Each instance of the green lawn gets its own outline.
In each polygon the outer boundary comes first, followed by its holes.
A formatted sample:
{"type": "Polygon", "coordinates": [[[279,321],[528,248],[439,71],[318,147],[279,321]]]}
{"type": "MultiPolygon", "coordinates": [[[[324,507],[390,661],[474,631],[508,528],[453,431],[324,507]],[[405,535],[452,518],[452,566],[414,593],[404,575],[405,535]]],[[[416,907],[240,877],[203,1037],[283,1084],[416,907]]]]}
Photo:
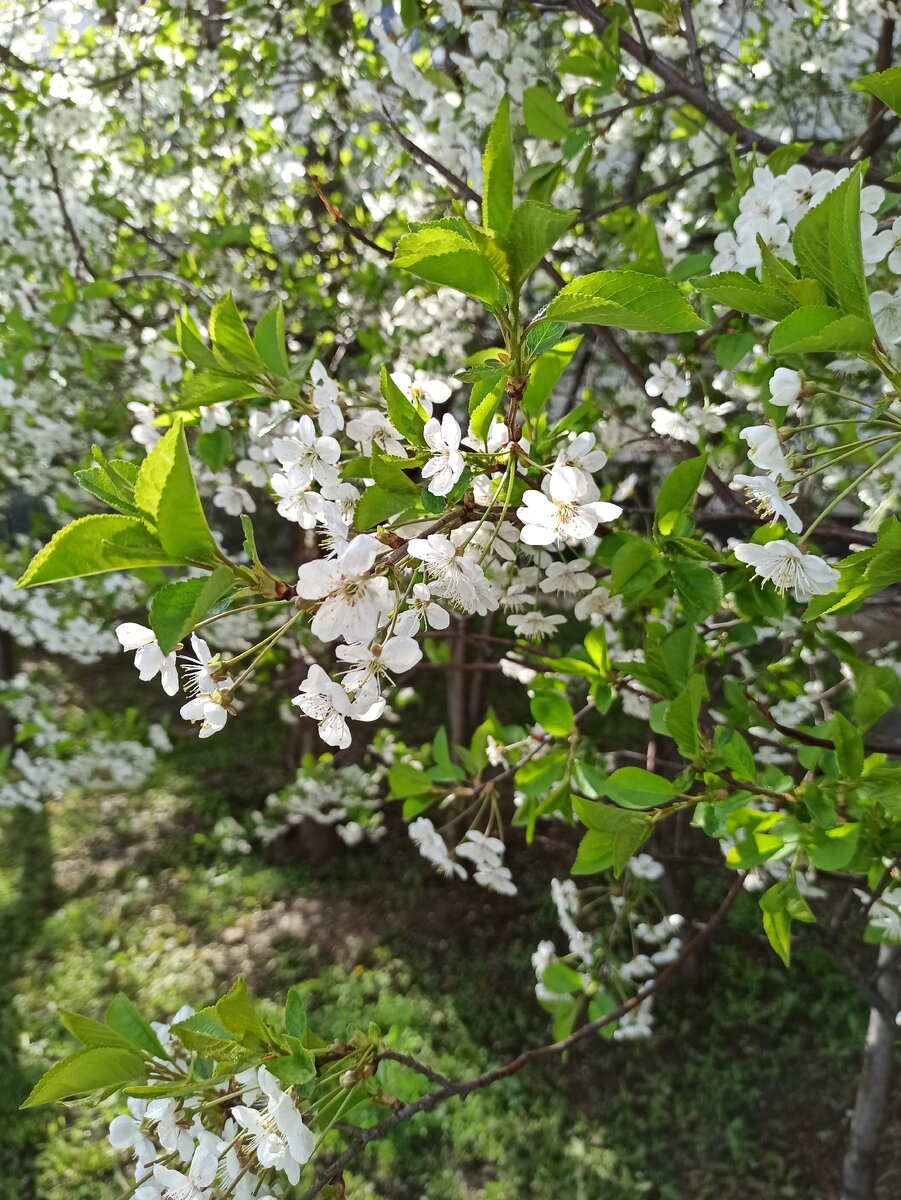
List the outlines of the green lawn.
{"type": "MultiPolygon", "coordinates": [[[[126,798],[71,795],[42,814],[7,813],[0,815],[0,943],[2,947],[0,1200],[112,1200],[130,1184],[104,1141],[105,1121],[73,1105],[18,1114],[17,1107],[38,1075],[70,1042],[53,1016],[57,1005],[99,1015],[103,997],[124,989],[153,1017],[164,1018],[183,1002],[206,1004],[238,973],[256,994],[282,998],[290,984],[307,980],[315,1028],[330,1038],[373,1020],[385,1030],[396,1026],[401,1044],[452,1076],[467,1076],[550,1036],[547,1020],[534,1001],[529,956],[537,940],[554,932],[544,881],[560,864],[529,864],[523,850],[513,853],[514,871],[534,874],[533,901],[505,900],[433,876],[397,827],[378,848],[355,849],[317,868],[286,853],[218,858],[207,836],[219,815],[240,815],[284,775],[283,726],[246,715],[235,738],[182,744],[146,793],[126,798]],[[246,778],[250,751],[273,778],[246,778]]],[[[347,1182],[350,1200],[512,1200],[564,1196],[572,1200],[722,1200],[785,1197],[820,1200],[834,1196],[867,1005],[829,953],[812,948],[799,952],[790,974],[760,942],[753,897],[742,897],[727,928],[689,977],[657,1002],[657,1034],[645,1043],[598,1042],[565,1061],[539,1067],[414,1121],[368,1152],[347,1182]]],[[[682,874],[682,895],[703,914],[718,898],[682,874]]]]}

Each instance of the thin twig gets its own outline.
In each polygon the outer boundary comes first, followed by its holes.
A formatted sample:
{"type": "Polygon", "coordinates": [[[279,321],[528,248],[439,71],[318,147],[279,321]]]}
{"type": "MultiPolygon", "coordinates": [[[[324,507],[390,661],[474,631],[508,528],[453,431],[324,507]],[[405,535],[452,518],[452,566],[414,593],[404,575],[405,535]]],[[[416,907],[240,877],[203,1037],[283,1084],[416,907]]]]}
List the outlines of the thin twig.
{"type": "Polygon", "coordinates": [[[682,969],[686,962],[703,948],[722,924],[743,889],[744,873],[739,873],[718,908],[695,936],[684,946],[676,959],[662,970],[658,976],[632,997],[607,1014],[583,1025],[568,1036],[555,1042],[522,1052],[499,1067],[469,1079],[452,1083],[402,1106],[378,1124],[359,1132],[352,1145],[321,1171],[319,1176],[299,1200],[312,1200],[330,1183],[338,1178],[369,1144],[380,1139],[421,1112],[431,1111],[454,1097],[464,1100],[471,1094],[518,1073],[528,1065],[546,1058],[560,1056],[580,1045],[602,1029],[621,1020],[668,984],[682,969]]]}

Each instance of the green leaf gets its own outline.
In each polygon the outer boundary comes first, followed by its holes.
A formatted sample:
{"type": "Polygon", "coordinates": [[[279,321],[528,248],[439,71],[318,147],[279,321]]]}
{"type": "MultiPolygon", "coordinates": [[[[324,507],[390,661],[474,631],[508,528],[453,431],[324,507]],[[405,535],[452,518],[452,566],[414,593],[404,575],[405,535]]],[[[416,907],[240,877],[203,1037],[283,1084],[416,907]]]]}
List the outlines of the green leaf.
{"type": "Polygon", "coordinates": [[[56,533],[49,543],[38,552],[16,585],[22,588],[114,571],[153,567],[180,565],[182,560],[176,555],[167,551],[151,533],[142,519],[110,514],[98,514],[77,519],[56,533]]]}
{"type": "Polygon", "coordinates": [[[214,430],[200,433],[196,443],[196,454],[211,472],[217,472],[221,470],[228,458],[232,447],[232,440],[230,430],[218,425],[214,430]]]}
{"type": "Polygon", "coordinates": [[[633,809],[646,809],[659,807],[670,801],[677,795],[678,791],[670,781],[639,767],[623,767],[612,773],[604,783],[604,791],[607,796],[622,807],[633,809]]]}
{"type": "Polygon", "coordinates": [[[665,637],[659,646],[659,653],[665,669],[668,680],[676,691],[687,685],[697,652],[698,637],[692,624],[685,624],[676,628],[665,637]]]}
{"type": "Polygon", "coordinates": [[[851,84],[852,88],[869,93],[874,96],[897,115],[901,116],[901,67],[892,67],[884,71],[863,76],[851,84]]]}
{"type": "Polygon", "coordinates": [[[246,1045],[256,1041],[265,1046],[271,1045],[273,1041],[272,1034],[257,1012],[243,980],[239,978],[226,995],[214,1005],[216,1014],[224,1029],[238,1037],[246,1045]]]}
{"type": "Polygon", "coordinates": [[[499,281],[486,257],[467,237],[453,229],[438,225],[417,230],[402,237],[396,247],[393,265],[433,284],[450,287],[474,298],[489,307],[495,307],[500,299],[499,281]]]}
{"type": "Polygon", "coordinates": [[[551,349],[565,337],[567,326],[563,321],[553,323],[542,323],[531,327],[526,336],[526,347],[531,358],[537,358],[546,351],[551,349]]]}
{"type": "Polygon", "coordinates": [[[356,505],[354,512],[354,527],[359,532],[363,532],[381,524],[393,516],[409,507],[411,498],[407,492],[390,492],[378,486],[372,486],[366,490],[356,505]]]}
{"type": "Polygon", "coordinates": [[[299,986],[295,985],[289,989],[286,1000],[284,1015],[285,1030],[289,1035],[302,1040],[307,1033],[307,1016],[302,992],[299,986]]]}
{"type": "Polygon", "coordinates": [[[666,723],[668,731],[675,741],[680,754],[689,759],[695,759],[701,746],[698,724],[701,702],[707,692],[703,674],[695,674],[689,679],[688,684],[669,704],[666,715],[666,723]]]}
{"type": "Polygon", "coordinates": [[[800,894],[794,877],[790,875],[772,886],[761,896],[759,904],[763,914],[763,922],[764,930],[771,945],[786,966],[790,964],[790,931],[793,920],[812,923],[815,919],[806,901],[800,894]]]}
{"type": "Polygon", "coordinates": [[[118,992],[109,1004],[104,1016],[106,1024],[151,1056],[164,1059],[168,1056],[149,1022],[142,1016],[133,1003],[124,993],[118,992]]]}
{"type": "Polygon", "coordinates": [[[559,994],[568,994],[581,993],[583,989],[583,983],[578,973],[570,967],[559,961],[552,961],[543,971],[541,977],[543,983],[550,991],[559,994]]]}
{"type": "Polygon", "coordinates": [[[781,145],[767,156],[765,164],[774,175],[784,174],[788,169],[800,160],[811,146],[810,142],[794,142],[781,145]]]}
{"type": "Polygon", "coordinates": [[[482,220],[485,227],[500,234],[506,233],[510,225],[513,211],[514,177],[513,149],[510,128],[510,96],[504,95],[490,130],[482,161],[483,169],[483,185],[482,220]]]}
{"type": "Polygon", "coordinates": [[[140,508],[150,516],[155,523],[162,546],[177,561],[181,560],[215,564],[220,561],[220,555],[206,521],[195,484],[183,427],[180,422],[173,426],[147,456],[141,466],[135,486],[135,499],[140,508]]]}
{"type": "Polygon", "coordinates": [[[79,1014],[60,1009],[57,1014],[62,1025],[70,1033],[85,1047],[114,1047],[123,1049],[133,1054],[138,1053],[137,1048],[130,1039],[108,1025],[79,1014]]]}
{"type": "Polygon", "coordinates": [[[202,370],[216,370],[219,365],[215,356],[201,339],[192,319],[176,316],[176,334],[179,346],[185,358],[195,367],[202,370]]]}
{"type": "Polygon", "coordinates": [[[836,308],[829,306],[805,306],[798,309],[780,322],[772,332],[769,343],[769,352],[775,355],[810,352],[835,353],[860,353],[869,349],[876,335],[871,321],[854,315],[844,315],[836,308]]]}
{"type": "Polygon", "coordinates": [[[779,291],[765,286],[753,279],[734,272],[725,272],[693,279],[691,283],[695,289],[715,302],[743,312],[773,320],[780,320],[788,315],[796,306],[794,302],[779,291]]]}
{"type": "MultiPolygon", "coordinates": [[[[75,472],[75,478],[83,489],[122,515],[137,517],[142,517],[141,510],[135,505],[133,497],[133,484],[129,487],[123,477],[104,461],[102,465],[98,464],[90,468],[75,472]]],[[[119,466],[133,468],[136,476],[136,470],[131,463],[120,463],[119,466]]]]}
{"type": "Polygon", "coordinates": [[[41,1104],[98,1091],[106,1091],[146,1078],[147,1070],[145,1062],[138,1054],[116,1047],[97,1046],[84,1049],[64,1059],[43,1075],[21,1107],[30,1108],[41,1104]]]}
{"type": "Polygon", "coordinates": [[[212,310],[209,326],[213,354],[220,366],[226,369],[257,376],[265,372],[265,364],[257,350],[237,309],[232,293],[230,291],[212,310]]]}
{"type": "Polygon", "coordinates": [[[681,516],[690,512],[699,486],[703,478],[707,463],[707,455],[696,455],[676,465],[661,486],[655,506],[655,520],[658,531],[665,536],[670,536],[678,530],[681,516]]]}
{"type": "Polygon", "coordinates": [[[632,815],[614,834],[613,845],[613,864],[615,876],[619,877],[623,872],[634,854],[649,837],[652,831],[652,823],[650,818],[636,815],[632,815]]]}
{"type": "Polygon", "coordinates": [[[420,767],[404,762],[397,762],[392,765],[388,774],[388,780],[391,797],[395,799],[404,799],[408,797],[423,795],[432,792],[433,788],[432,782],[426,773],[420,767]]]}
{"type": "Polygon", "coordinates": [[[655,547],[641,538],[634,537],[625,540],[613,556],[609,587],[612,594],[622,593],[628,588],[639,590],[653,580],[653,571],[648,571],[654,564],[657,554],[655,547]]]}
{"type": "Polygon", "coordinates": [[[417,496],[420,490],[419,486],[410,479],[405,473],[401,463],[386,458],[373,449],[370,461],[370,476],[378,486],[387,491],[402,495],[406,493],[412,496],[417,496]]]}
{"type": "Polygon", "coordinates": [[[548,305],[540,319],[593,324],[647,332],[673,333],[697,331],[706,327],[677,287],[668,279],[626,270],[599,272],[582,277],[565,286],[548,305]]]}
{"type": "Polygon", "coordinates": [[[580,335],[558,343],[551,349],[540,356],[532,367],[522,400],[523,411],[530,416],[536,416],[544,407],[582,340],[580,335]]]}
{"type": "Polygon", "coordinates": [[[285,345],[285,327],[284,310],[281,302],[277,302],[259,321],[254,332],[253,339],[254,348],[265,365],[273,374],[282,378],[290,378],[290,368],[285,345]]]}
{"type": "Polygon", "coordinates": [[[260,395],[257,385],[242,378],[210,372],[199,372],[183,380],[180,389],[181,408],[189,410],[220,403],[251,398],[260,395]]]}
{"type": "Polygon", "coordinates": [[[298,1039],[290,1038],[291,1053],[267,1061],[267,1069],[287,1087],[302,1085],[315,1077],[317,1072],[314,1056],[298,1039]]]}
{"type": "Polygon", "coordinates": [[[830,829],[816,830],[814,843],[808,847],[808,853],[811,863],[820,870],[842,870],[848,868],[856,855],[860,839],[861,827],[859,823],[845,823],[830,829]]]}
{"type": "Polygon", "coordinates": [[[860,191],[862,166],[858,165],[847,179],[831,191],[800,220],[793,233],[792,242],[799,269],[803,275],[819,281],[844,313],[855,315],[872,327],[861,245],[860,220],[860,191]]]}
{"type": "Polygon", "coordinates": [[[422,432],[425,422],[424,418],[413,404],[392,379],[386,367],[382,367],[380,378],[381,392],[386,404],[389,421],[402,436],[418,445],[424,445],[422,432]]]}
{"type": "Polygon", "coordinates": [[[715,341],[715,358],[718,365],[725,370],[733,370],[753,351],[758,339],[756,334],[751,330],[742,331],[720,334],[715,341]]]}
{"type": "Polygon", "coordinates": [[[509,247],[514,276],[520,281],[527,279],[546,255],[550,252],[578,214],[578,210],[562,210],[534,200],[526,200],[515,209],[506,237],[509,247]]]}
{"type": "Polygon", "coordinates": [[[672,579],[686,616],[697,623],[718,611],[722,604],[724,592],[723,585],[719,577],[709,566],[687,560],[680,560],[674,564],[671,570],[672,579]]]}
{"type": "Polygon", "coordinates": [[[589,830],[583,837],[579,845],[575,861],[571,868],[571,874],[576,875],[596,874],[613,866],[613,852],[614,834],[610,831],[589,830]]]}
{"type": "Polygon", "coordinates": [[[552,692],[539,692],[530,701],[530,710],[534,718],[547,733],[555,737],[567,737],[572,730],[574,722],[574,714],[571,706],[563,695],[552,692]]]}
{"type": "Polygon", "coordinates": [[[837,711],[832,718],[831,727],[839,769],[844,779],[854,780],[859,778],[863,769],[865,753],[861,732],[841,713],[837,711]]]}
{"type": "Polygon", "coordinates": [[[207,577],[178,581],[163,585],[154,593],[149,610],[149,623],[155,634],[162,653],[169,654],[194,629],[198,622],[208,615],[213,606],[234,585],[234,577],[230,567],[220,566],[207,577]]]}
{"type": "Polygon", "coordinates": [[[543,140],[560,141],[569,133],[571,125],[570,118],[565,109],[544,85],[536,85],[523,92],[523,117],[526,128],[530,135],[543,140]]]}
{"type": "Polygon", "coordinates": [[[584,645],[589,657],[599,673],[603,675],[609,674],[610,668],[610,660],[605,631],[602,623],[588,631],[584,641],[584,645]]]}
{"type": "MultiPolygon", "coordinates": [[[[589,1002],[588,1011],[589,1020],[596,1021],[607,1016],[619,1007],[616,1001],[608,992],[602,991],[596,993],[589,1002]]],[[[601,1026],[597,1031],[600,1036],[607,1040],[612,1040],[619,1023],[612,1021],[606,1025],[601,1026]]]]}
{"type": "Polygon", "coordinates": [[[233,1059],[241,1057],[245,1052],[240,1039],[223,1027],[214,1006],[199,1011],[181,1022],[172,1026],[171,1030],[181,1041],[188,1050],[214,1060],[233,1059]]]}
{"type": "Polygon", "coordinates": [[[478,381],[472,388],[469,411],[473,436],[480,440],[484,440],[504,397],[504,375],[499,375],[495,378],[488,378],[478,381]]]}

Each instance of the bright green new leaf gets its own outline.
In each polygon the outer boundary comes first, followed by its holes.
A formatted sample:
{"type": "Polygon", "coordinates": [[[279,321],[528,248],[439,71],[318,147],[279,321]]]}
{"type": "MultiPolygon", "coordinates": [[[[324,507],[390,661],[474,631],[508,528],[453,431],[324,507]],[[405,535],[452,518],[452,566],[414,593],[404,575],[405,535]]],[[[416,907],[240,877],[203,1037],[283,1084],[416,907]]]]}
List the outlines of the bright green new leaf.
{"type": "Polygon", "coordinates": [[[496,307],[500,297],[500,283],[485,256],[467,237],[455,230],[437,225],[429,228],[423,228],[402,237],[396,247],[393,265],[436,285],[450,287],[474,298],[489,307],[496,307]]]}
{"type": "Polygon", "coordinates": [[[704,328],[704,323],[694,311],[677,286],[668,279],[627,270],[597,272],[577,279],[563,288],[545,309],[541,319],[593,324],[630,330],[665,333],[693,332],[704,328]]]}
{"type": "Polygon", "coordinates": [[[219,563],[221,558],[207,523],[196,488],[183,427],[180,423],[174,425],[146,457],[141,465],[135,487],[135,502],[155,523],[160,543],[175,560],[211,564],[219,563]]]}
{"type": "Polygon", "coordinates": [[[402,492],[392,492],[378,486],[372,486],[367,489],[355,506],[354,515],[354,528],[359,532],[363,532],[381,524],[411,506],[411,496],[406,490],[402,492]]]}
{"type": "Polygon", "coordinates": [[[560,141],[569,133],[571,126],[570,118],[565,109],[544,85],[536,85],[527,89],[523,95],[523,117],[526,128],[532,136],[543,140],[560,141]]]}
{"type": "Polygon", "coordinates": [[[411,401],[401,390],[391,377],[387,369],[383,367],[380,374],[380,384],[382,395],[385,401],[389,420],[397,431],[416,445],[423,445],[422,431],[425,423],[424,418],[411,401]]]}
{"type": "Polygon", "coordinates": [[[614,833],[610,831],[600,831],[589,829],[580,842],[575,861],[570,869],[572,875],[583,875],[594,874],[610,868],[613,864],[614,833]]]}
{"type": "Polygon", "coordinates": [[[530,708],[533,717],[548,733],[555,737],[566,737],[573,730],[574,714],[571,706],[563,695],[553,692],[539,692],[531,699],[530,708]]]}
{"type": "Polygon", "coordinates": [[[124,993],[118,992],[110,1002],[104,1015],[105,1023],[150,1056],[166,1059],[168,1056],[149,1022],[142,1016],[133,1003],[124,993]]]}
{"type": "Polygon", "coordinates": [[[113,1090],[124,1085],[146,1079],[147,1071],[145,1060],[138,1054],[119,1047],[97,1046],[84,1049],[62,1060],[42,1076],[21,1107],[30,1108],[42,1104],[92,1092],[113,1090]]]}
{"type": "Polygon", "coordinates": [[[574,969],[559,961],[552,961],[543,971],[541,977],[543,983],[551,991],[558,994],[568,994],[581,993],[583,989],[581,977],[574,969]]]}
{"type": "Polygon", "coordinates": [[[111,514],[98,514],[77,519],[56,533],[49,543],[37,553],[16,586],[22,588],[115,571],[152,567],[181,565],[182,559],[163,548],[141,519],[111,514]]]}
{"type": "Polygon", "coordinates": [[[613,840],[613,865],[615,876],[619,877],[627,866],[629,861],[635,853],[648,838],[652,830],[652,824],[650,818],[634,814],[615,832],[613,840]]]}
{"type": "Polygon", "coordinates": [[[520,281],[527,279],[543,259],[553,248],[572,223],[577,214],[577,210],[564,210],[530,199],[520,204],[514,211],[506,236],[514,276],[520,281]]]}
{"type": "Polygon", "coordinates": [[[793,920],[812,924],[815,919],[806,901],[800,893],[793,876],[789,875],[772,886],[760,897],[759,905],[763,913],[763,922],[764,930],[771,945],[786,966],[790,964],[790,931],[793,920]]]}
{"type": "Polygon", "coordinates": [[[187,636],[234,584],[234,574],[230,568],[224,565],[215,569],[209,576],[178,581],[163,585],[154,594],[149,611],[149,621],[163,654],[168,654],[187,636]]]}
{"type": "Polygon", "coordinates": [[[261,319],[256,326],[253,337],[253,345],[260,358],[272,374],[283,378],[290,378],[290,366],[287,356],[285,340],[285,327],[284,310],[281,302],[277,302],[261,319]]]}
{"type": "Polygon", "coordinates": [[[214,1060],[235,1060],[247,1053],[238,1037],[223,1026],[214,1005],[200,1010],[181,1022],[172,1026],[172,1030],[188,1050],[214,1060]]]}
{"type": "Polygon", "coordinates": [[[513,148],[510,127],[510,96],[504,95],[489,133],[482,161],[483,169],[483,181],[482,220],[486,228],[500,234],[505,234],[510,226],[513,210],[514,176],[513,148]]]}
{"type": "Polygon", "coordinates": [[[529,375],[529,381],[523,394],[522,409],[528,416],[535,416],[543,409],[581,342],[581,336],[576,336],[558,343],[537,359],[529,375]]]}
{"type": "Polygon", "coordinates": [[[655,509],[655,521],[659,532],[665,536],[669,536],[676,532],[680,517],[690,512],[699,486],[703,478],[707,463],[707,455],[696,455],[677,464],[664,481],[658,494],[655,509]]]}
{"type": "Polygon", "coordinates": [[[137,475],[137,466],[124,460],[107,461],[96,446],[91,449],[96,460],[95,465],[90,468],[75,472],[75,477],[83,489],[122,515],[138,517],[144,515],[134,502],[134,485],[137,475]]]}
{"type": "MultiPolygon", "coordinates": [[[[856,316],[872,326],[861,245],[860,218],[860,193],[862,168],[859,164],[847,179],[832,190],[800,220],[793,233],[792,244],[801,274],[820,281],[842,312],[856,316]]],[[[835,346],[842,350],[855,347],[835,346]]]]}
{"type": "Polygon", "coordinates": [[[854,315],[845,315],[832,306],[805,306],[797,309],[777,325],[770,336],[769,349],[773,355],[805,353],[858,353],[868,351],[876,335],[871,320],[854,315]]]}
{"type": "Polygon", "coordinates": [[[237,309],[232,293],[230,291],[213,309],[210,317],[209,330],[213,353],[219,365],[227,370],[247,373],[257,376],[265,372],[265,364],[253,342],[237,309]]]}
{"type": "Polygon", "coordinates": [[[833,737],[839,769],[844,779],[849,780],[859,779],[863,769],[865,752],[861,733],[842,713],[838,712],[833,715],[831,722],[833,737]]]}
{"type": "Polygon", "coordinates": [[[788,315],[796,306],[795,302],[776,289],[765,286],[751,278],[736,272],[725,272],[693,279],[691,283],[696,290],[716,302],[742,312],[774,320],[780,320],[788,315]]]}
{"type": "Polygon", "coordinates": [[[95,1047],[100,1046],[121,1048],[133,1054],[138,1053],[138,1049],[131,1040],[107,1024],[64,1009],[59,1009],[57,1014],[62,1025],[70,1033],[85,1047],[95,1047]]]}
{"type": "Polygon", "coordinates": [[[295,984],[289,990],[287,995],[284,1013],[284,1021],[287,1034],[302,1040],[306,1034],[308,1025],[305,1005],[301,989],[295,984]]]}
{"type": "Polygon", "coordinates": [[[265,1046],[270,1045],[273,1040],[271,1032],[258,1014],[243,979],[238,979],[226,995],[214,1005],[216,1014],[224,1029],[233,1034],[246,1044],[257,1042],[265,1046]]]}
{"type": "Polygon", "coordinates": [[[895,66],[884,71],[865,75],[850,85],[855,89],[866,92],[874,96],[897,115],[901,116],[901,67],[895,66]]]}
{"type": "Polygon", "coordinates": [[[701,745],[698,724],[701,703],[706,693],[706,686],[703,674],[695,674],[689,679],[687,684],[668,705],[666,716],[667,730],[675,741],[680,754],[689,759],[694,759],[698,753],[701,745]]]}

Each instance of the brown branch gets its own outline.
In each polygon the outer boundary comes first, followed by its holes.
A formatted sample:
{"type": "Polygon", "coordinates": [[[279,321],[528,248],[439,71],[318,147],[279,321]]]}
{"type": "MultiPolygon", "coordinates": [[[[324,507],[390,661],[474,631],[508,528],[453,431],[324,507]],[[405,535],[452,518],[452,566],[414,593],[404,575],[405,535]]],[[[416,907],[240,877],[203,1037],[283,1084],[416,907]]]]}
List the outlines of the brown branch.
{"type": "Polygon", "coordinates": [[[691,0],[681,0],[681,8],[685,38],[687,43],[695,81],[706,93],[707,91],[705,80],[704,69],[691,9],[691,0]]]}
{"type": "Polygon", "coordinates": [[[393,256],[392,249],[381,246],[374,241],[360,228],[348,222],[337,208],[324,193],[316,176],[312,175],[310,177],[318,197],[332,220],[342,228],[355,240],[359,241],[382,256],[390,260],[393,256]]]}
{"type": "MultiPolygon", "coordinates": [[[[744,688],[746,697],[758,710],[772,727],[784,736],[792,739],[804,745],[831,750],[835,749],[835,742],[817,736],[779,722],[764,703],[752,695],[748,690],[744,688]]],[[[884,753],[888,755],[901,756],[901,743],[885,742],[878,739],[874,741],[865,741],[864,746],[867,753],[884,753]]]]}
{"type": "Polygon", "coordinates": [[[525,1051],[496,1068],[467,1080],[453,1082],[401,1107],[375,1126],[359,1131],[352,1145],[320,1172],[319,1176],[303,1194],[300,1200],[313,1200],[327,1185],[336,1180],[369,1144],[380,1139],[421,1112],[431,1111],[454,1097],[464,1100],[471,1094],[518,1073],[528,1065],[546,1058],[560,1056],[579,1045],[605,1027],[617,1022],[667,985],[681,970],[686,962],[703,948],[722,924],[742,890],[745,873],[739,873],[718,908],[695,936],[684,946],[676,959],[664,968],[656,978],[633,996],[608,1014],[586,1023],[567,1037],[552,1043],[525,1051]]]}
{"type": "MultiPolygon", "coordinates": [[[[652,72],[674,93],[691,105],[712,124],[736,139],[739,144],[748,146],[767,154],[779,149],[782,143],[742,123],[731,111],[696,84],[685,77],[676,64],[653,51],[621,29],[618,36],[620,48],[637,62],[652,72]]],[[[816,168],[838,169],[853,166],[859,160],[845,155],[827,154],[811,146],[800,156],[800,161],[816,168]]],[[[606,33],[614,20],[591,0],[570,0],[571,10],[588,20],[600,34],[606,33]]],[[[871,172],[869,178],[893,190],[899,190],[899,185],[887,184],[884,177],[871,172]]]]}
{"type": "Polygon", "coordinates": [[[585,214],[580,214],[575,223],[581,224],[599,220],[625,207],[631,206],[657,195],[661,195],[676,188],[693,178],[711,169],[724,164],[728,159],[728,155],[721,154],[676,176],[617,201],[585,214]]]}

